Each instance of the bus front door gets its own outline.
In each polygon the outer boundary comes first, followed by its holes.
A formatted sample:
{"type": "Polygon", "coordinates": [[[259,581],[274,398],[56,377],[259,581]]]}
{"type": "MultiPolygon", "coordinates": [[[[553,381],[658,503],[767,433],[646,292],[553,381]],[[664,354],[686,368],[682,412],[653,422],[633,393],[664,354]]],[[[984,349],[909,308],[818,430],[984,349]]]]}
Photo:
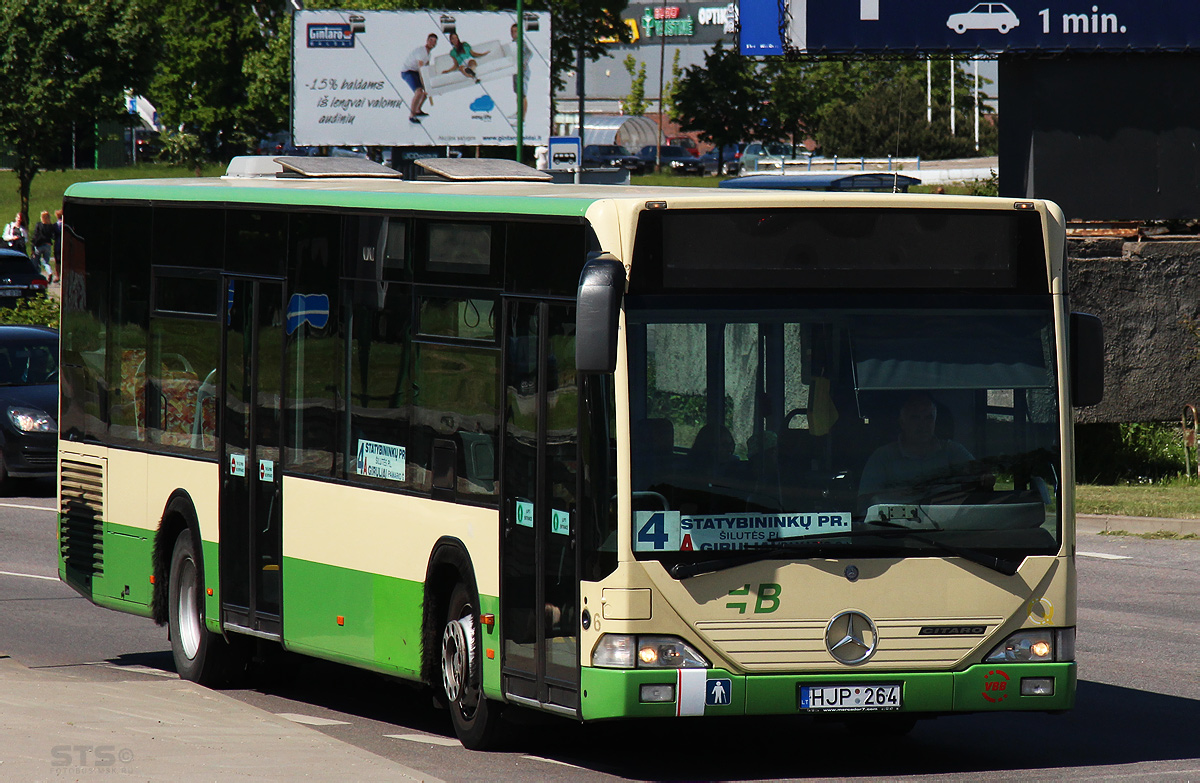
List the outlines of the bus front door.
{"type": "Polygon", "coordinates": [[[578,587],[577,539],[578,399],[575,368],[574,307],[526,301],[506,302],[505,421],[504,425],[501,614],[503,688],[509,699],[576,716],[579,708],[578,587]]]}
{"type": "Polygon", "coordinates": [[[221,414],[220,573],[223,626],[263,638],[280,639],[281,629],[282,472],[279,465],[281,421],[280,408],[284,326],[283,287],[280,281],[231,277],[226,279],[221,414]]]}

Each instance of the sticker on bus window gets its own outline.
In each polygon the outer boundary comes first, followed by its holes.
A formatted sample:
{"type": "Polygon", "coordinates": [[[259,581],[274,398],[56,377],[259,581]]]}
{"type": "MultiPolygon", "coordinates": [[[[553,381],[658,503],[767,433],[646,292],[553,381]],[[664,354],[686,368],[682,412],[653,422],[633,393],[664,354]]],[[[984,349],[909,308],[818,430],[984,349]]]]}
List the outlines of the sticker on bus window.
{"type": "Polygon", "coordinates": [[[556,509],[552,509],[551,528],[552,533],[563,535],[570,535],[570,513],[567,511],[563,511],[556,509]]]}
{"type": "Polygon", "coordinates": [[[526,501],[516,501],[515,508],[516,517],[515,521],[517,525],[529,528],[533,528],[534,524],[534,508],[533,503],[526,501]]]}
{"type": "Polygon", "coordinates": [[[404,481],[406,477],[406,447],[360,439],[357,446],[356,473],[360,475],[396,481],[404,481]]]}
{"type": "Polygon", "coordinates": [[[740,513],[721,515],[685,516],[677,511],[637,511],[634,522],[634,551],[692,551],[739,550],[761,546],[770,540],[817,536],[851,530],[851,512],[828,512],[781,514],[758,514],[740,513]]]}

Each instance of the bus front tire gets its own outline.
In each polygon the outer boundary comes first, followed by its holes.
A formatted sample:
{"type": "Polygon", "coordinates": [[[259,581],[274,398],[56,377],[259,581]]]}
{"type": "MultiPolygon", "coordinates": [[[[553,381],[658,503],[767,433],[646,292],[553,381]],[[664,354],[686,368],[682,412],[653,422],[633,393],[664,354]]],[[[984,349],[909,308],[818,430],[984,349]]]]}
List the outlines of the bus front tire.
{"type": "Polygon", "coordinates": [[[222,637],[207,630],[204,619],[204,581],[196,546],[191,530],[183,530],[175,540],[169,571],[169,622],[171,645],[177,672],[182,679],[211,687],[224,684],[228,677],[232,657],[228,645],[222,637]]]}
{"type": "Polygon", "coordinates": [[[454,588],[448,605],[441,641],[440,663],[442,684],[455,733],[466,749],[483,750],[496,747],[500,741],[500,705],[486,698],[482,691],[482,683],[478,612],[472,593],[466,585],[459,583],[454,588]]]}

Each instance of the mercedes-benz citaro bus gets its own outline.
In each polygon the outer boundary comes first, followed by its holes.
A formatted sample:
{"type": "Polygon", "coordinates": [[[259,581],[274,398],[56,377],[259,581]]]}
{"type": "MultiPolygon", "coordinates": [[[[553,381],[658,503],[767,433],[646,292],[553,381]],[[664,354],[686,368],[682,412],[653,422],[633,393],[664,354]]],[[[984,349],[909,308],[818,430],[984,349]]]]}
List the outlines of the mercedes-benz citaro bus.
{"type": "Polygon", "coordinates": [[[457,737],[470,749],[492,744],[507,708],[533,708],[581,721],[678,716],[823,715],[898,731],[937,714],[1070,709],[1076,692],[1072,407],[1098,402],[1102,388],[1100,322],[1067,307],[1064,218],[1054,203],[1023,199],[566,185],[510,161],[430,161],[432,181],[404,181],[364,160],[236,159],[222,178],[76,183],[65,194],[60,437],[60,577],[94,603],[166,622],[180,677],[214,685],[240,672],[263,644],[428,684],[449,707],[457,737]]]}

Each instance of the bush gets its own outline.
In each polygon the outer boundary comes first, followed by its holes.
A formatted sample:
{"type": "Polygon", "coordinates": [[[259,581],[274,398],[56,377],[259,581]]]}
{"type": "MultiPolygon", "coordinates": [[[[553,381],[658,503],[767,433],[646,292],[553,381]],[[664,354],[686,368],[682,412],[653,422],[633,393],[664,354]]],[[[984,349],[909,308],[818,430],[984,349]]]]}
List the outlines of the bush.
{"type": "Polygon", "coordinates": [[[1075,427],[1076,455],[1076,477],[1079,482],[1099,484],[1140,483],[1158,482],[1178,476],[1184,472],[1185,466],[1184,448],[1178,425],[1166,423],[1127,423],[1123,424],[1082,424],[1075,427]]]}
{"type": "Polygon", "coordinates": [[[58,330],[59,326],[60,305],[57,300],[42,294],[37,297],[19,300],[13,307],[0,307],[0,324],[46,325],[58,330]]]}

